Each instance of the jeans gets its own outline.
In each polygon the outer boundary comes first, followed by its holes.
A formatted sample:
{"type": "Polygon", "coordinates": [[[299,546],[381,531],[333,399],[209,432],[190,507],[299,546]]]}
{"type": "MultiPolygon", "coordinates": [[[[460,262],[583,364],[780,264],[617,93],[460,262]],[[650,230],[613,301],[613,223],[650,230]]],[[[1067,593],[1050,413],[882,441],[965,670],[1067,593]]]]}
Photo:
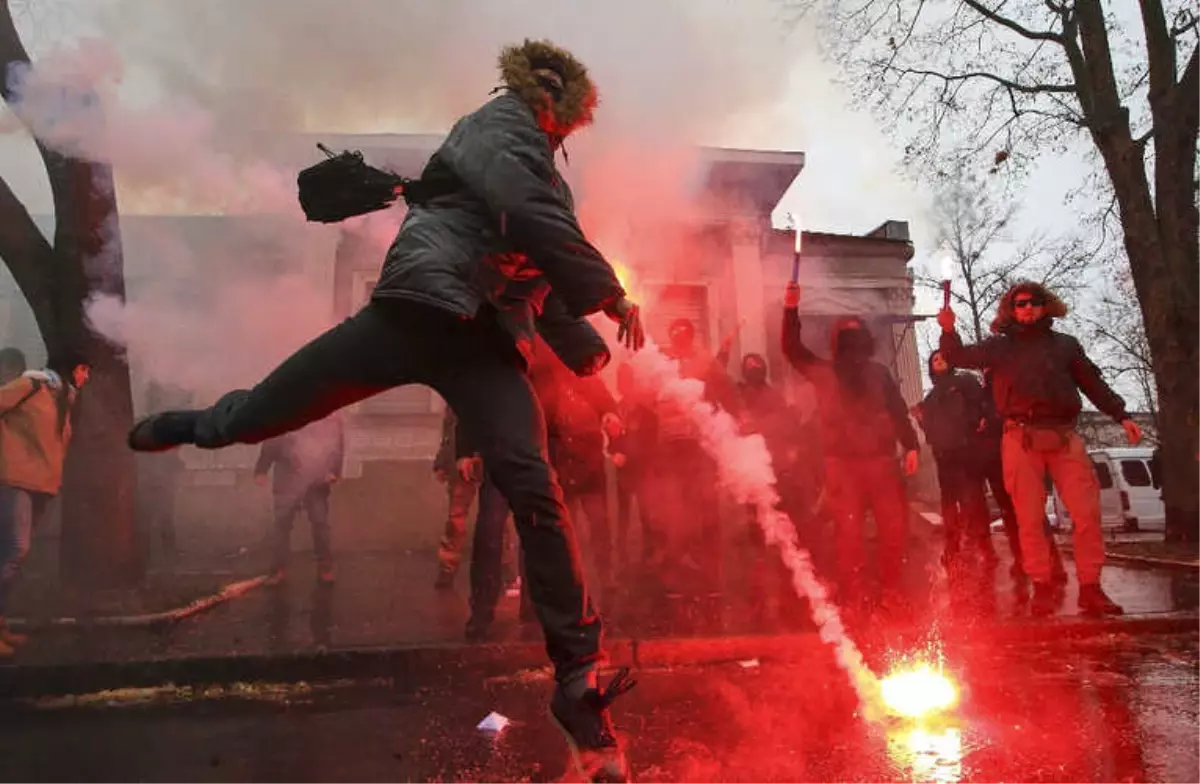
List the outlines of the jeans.
{"type": "Polygon", "coordinates": [[[44,512],[49,496],[6,485],[0,484],[0,619],[5,616],[8,596],[19,575],[21,567],[29,551],[33,532],[44,512]]]}
{"type": "Polygon", "coordinates": [[[531,598],[545,635],[547,651],[560,680],[569,680],[594,667],[601,656],[601,624],[584,581],[577,545],[558,483],[546,460],[546,435],[543,414],[512,338],[498,325],[494,312],[484,307],[475,319],[461,318],[440,309],[403,300],[369,302],[361,311],[302,347],[252,389],[229,392],[214,405],[199,412],[192,437],[200,448],[219,448],[235,443],[254,443],[298,429],[345,406],[397,386],[416,383],[430,386],[448,402],[463,427],[473,434],[493,483],[510,503],[522,548],[531,598]]]}
{"type": "Polygon", "coordinates": [[[296,489],[277,490],[274,496],[275,518],[275,540],[273,569],[279,570],[286,569],[290,554],[290,542],[293,523],[298,513],[303,509],[311,525],[313,548],[320,569],[330,569],[333,563],[330,519],[329,512],[331,485],[325,481],[296,489]]]}

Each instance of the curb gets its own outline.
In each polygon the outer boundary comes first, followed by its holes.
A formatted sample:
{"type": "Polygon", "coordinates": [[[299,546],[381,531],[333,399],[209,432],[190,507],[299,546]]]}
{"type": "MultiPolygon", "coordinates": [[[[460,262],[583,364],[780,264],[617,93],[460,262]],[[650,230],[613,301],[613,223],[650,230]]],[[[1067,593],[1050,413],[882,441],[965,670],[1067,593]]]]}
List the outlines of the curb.
{"type": "MultiPolygon", "coordinates": [[[[1105,562],[1121,565],[1139,566],[1146,568],[1172,570],[1170,571],[1200,572],[1200,562],[1183,561],[1171,559],[1115,553],[1105,551],[1105,562]]],[[[1059,542],[1059,548],[1062,553],[1073,555],[1073,547],[1059,542]]]]}
{"type": "MultiPolygon", "coordinates": [[[[451,644],[304,652],[284,655],[252,655],[35,666],[0,666],[0,701],[87,693],[120,688],[143,688],[172,684],[177,686],[260,681],[287,682],[389,678],[397,688],[451,686],[456,679],[497,677],[528,669],[546,668],[546,653],[543,644],[516,642],[484,645],[451,644]]],[[[770,662],[799,662],[826,655],[827,647],[816,632],[794,634],[628,640],[610,640],[606,645],[609,666],[641,668],[728,663],[753,659],[770,662]]],[[[967,646],[1068,642],[1109,634],[1127,635],[1196,632],[1200,625],[1197,613],[1172,613],[1107,619],[1068,618],[947,632],[967,646]]],[[[923,629],[909,631],[913,640],[922,636],[923,629]]]]}

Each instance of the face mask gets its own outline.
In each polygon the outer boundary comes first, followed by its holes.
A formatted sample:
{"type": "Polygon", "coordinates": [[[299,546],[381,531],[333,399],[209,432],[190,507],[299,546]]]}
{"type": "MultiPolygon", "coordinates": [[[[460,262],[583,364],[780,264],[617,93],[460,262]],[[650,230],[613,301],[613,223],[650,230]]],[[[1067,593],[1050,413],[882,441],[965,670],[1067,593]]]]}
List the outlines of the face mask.
{"type": "Polygon", "coordinates": [[[743,369],[743,377],[747,384],[754,386],[760,386],[765,384],[767,379],[767,372],[765,367],[759,366],[751,366],[743,369]]]}
{"type": "Polygon", "coordinates": [[[837,336],[835,348],[836,358],[840,360],[861,361],[868,359],[873,352],[873,348],[871,336],[864,328],[844,328],[837,336]]]}

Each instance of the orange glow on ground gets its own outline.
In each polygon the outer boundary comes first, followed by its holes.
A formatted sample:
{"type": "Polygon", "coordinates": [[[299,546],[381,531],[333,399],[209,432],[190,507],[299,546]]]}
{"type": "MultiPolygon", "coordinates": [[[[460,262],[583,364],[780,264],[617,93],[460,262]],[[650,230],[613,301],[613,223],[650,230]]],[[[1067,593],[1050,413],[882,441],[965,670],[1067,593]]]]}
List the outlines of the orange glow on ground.
{"type": "Polygon", "coordinates": [[[882,700],[891,714],[910,718],[920,718],[944,711],[954,706],[958,699],[958,690],[952,680],[942,672],[927,664],[922,663],[895,670],[880,682],[882,700]]]}

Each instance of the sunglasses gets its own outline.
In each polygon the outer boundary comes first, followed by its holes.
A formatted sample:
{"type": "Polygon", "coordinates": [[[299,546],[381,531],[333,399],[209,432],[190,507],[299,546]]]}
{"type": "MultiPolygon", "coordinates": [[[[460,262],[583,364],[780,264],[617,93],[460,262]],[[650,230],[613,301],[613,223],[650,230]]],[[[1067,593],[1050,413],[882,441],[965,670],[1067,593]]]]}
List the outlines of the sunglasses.
{"type": "Polygon", "coordinates": [[[1018,299],[1013,301],[1013,307],[1019,309],[1029,307],[1041,307],[1045,304],[1043,299],[1037,298],[1027,298],[1023,299],[1018,299]]]}

